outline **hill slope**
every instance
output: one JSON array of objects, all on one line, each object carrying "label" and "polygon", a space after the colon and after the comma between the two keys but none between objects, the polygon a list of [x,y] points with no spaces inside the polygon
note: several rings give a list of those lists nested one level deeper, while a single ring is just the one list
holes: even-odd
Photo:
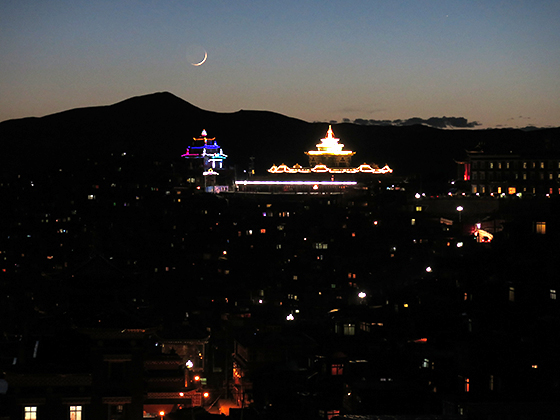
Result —
[{"label": "hill slope", "polygon": [[[75,109],[39,118],[27,118],[0,122],[0,143],[3,149],[1,160],[4,172],[29,168],[40,169],[92,157],[100,157],[112,152],[129,152],[141,156],[168,161],[176,160],[195,137],[205,128],[212,137],[216,138],[228,156],[228,163],[247,167],[251,156],[255,157],[257,173],[262,173],[273,164],[306,164],[305,150],[313,149],[327,129],[327,123],[311,123],[266,111],[240,111],[232,113],[219,113],[203,110],[167,92],[162,92],[132,98],[107,106]],[[509,129],[483,130],[443,130],[420,126],[395,127],[379,126],[364,126],[345,123],[334,126],[335,134],[348,149],[356,151],[355,163],[374,162],[381,165],[388,164],[400,175],[408,176],[412,175],[447,178],[455,175],[455,159],[463,157],[465,149],[472,149],[482,142],[488,147],[510,148],[544,147],[545,142],[556,146],[560,139],[560,128],[526,131]]]}]

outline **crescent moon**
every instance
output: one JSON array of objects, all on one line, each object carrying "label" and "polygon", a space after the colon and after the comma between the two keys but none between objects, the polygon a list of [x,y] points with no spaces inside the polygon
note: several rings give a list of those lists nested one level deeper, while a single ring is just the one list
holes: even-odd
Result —
[{"label": "crescent moon", "polygon": [[194,66],[200,66],[205,63],[205,62],[207,59],[208,55],[206,51],[205,50],[205,55],[202,61],[201,61],[197,63],[190,63]]}]

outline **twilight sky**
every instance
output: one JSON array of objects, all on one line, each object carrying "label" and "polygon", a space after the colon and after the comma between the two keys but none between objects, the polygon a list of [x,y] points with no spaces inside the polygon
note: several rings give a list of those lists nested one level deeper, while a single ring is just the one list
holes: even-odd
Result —
[{"label": "twilight sky", "polygon": [[[481,122],[481,127],[560,126],[560,0],[315,0],[251,1],[231,0],[0,0],[0,120],[43,115],[78,107],[112,104],[131,97],[166,90],[201,108],[225,113],[241,109],[268,110],[309,121],[368,119],[383,120],[453,116]],[[189,63],[203,60],[205,50],[209,54],[206,62],[197,68]]]}]

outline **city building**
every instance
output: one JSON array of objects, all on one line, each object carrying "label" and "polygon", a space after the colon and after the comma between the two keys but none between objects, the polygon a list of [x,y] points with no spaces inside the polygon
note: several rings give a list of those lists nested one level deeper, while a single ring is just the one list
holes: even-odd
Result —
[{"label": "city building", "polygon": [[537,152],[531,153],[493,153],[480,150],[467,151],[467,158],[459,163],[459,177],[470,187],[468,192],[475,194],[494,194],[514,195],[519,194],[548,195],[560,195],[560,155],[556,153]]}]

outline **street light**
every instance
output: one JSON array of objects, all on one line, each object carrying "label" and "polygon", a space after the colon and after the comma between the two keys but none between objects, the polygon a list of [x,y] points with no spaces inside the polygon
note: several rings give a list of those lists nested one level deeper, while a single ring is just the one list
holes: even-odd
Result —
[{"label": "street light", "polygon": [[159,413],[161,420],[163,420],[163,418],[165,415],[165,411],[161,410],[163,411],[160,411]]},{"label": "street light", "polygon": [[459,206],[455,209],[459,212],[459,223],[461,223],[461,217],[462,211],[465,209],[461,206]]}]

